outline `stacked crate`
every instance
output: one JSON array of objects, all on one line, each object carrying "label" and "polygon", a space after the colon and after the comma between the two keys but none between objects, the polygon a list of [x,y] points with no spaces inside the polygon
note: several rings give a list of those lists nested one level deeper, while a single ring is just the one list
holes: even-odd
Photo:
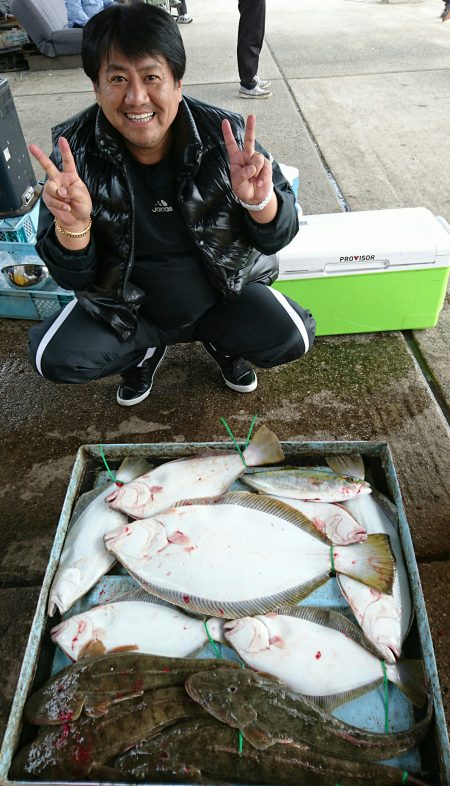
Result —
[{"label": "stacked crate", "polygon": [[[5,317],[40,320],[49,317],[73,299],[73,293],[57,286],[53,279],[49,278],[44,289],[38,291],[14,288],[10,285],[4,275],[0,273],[0,317]],[[0,263],[3,264],[9,257],[13,264],[24,264],[31,261],[35,258],[39,260],[35,247],[40,201],[39,199],[29,212],[19,217],[0,219]]]}]

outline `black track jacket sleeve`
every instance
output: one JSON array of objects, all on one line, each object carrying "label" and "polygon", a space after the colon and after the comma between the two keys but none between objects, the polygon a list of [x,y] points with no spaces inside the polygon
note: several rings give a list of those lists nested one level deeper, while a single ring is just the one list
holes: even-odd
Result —
[{"label": "black track jacket sleeve", "polygon": [[[243,208],[246,225],[252,243],[257,250],[266,255],[274,254],[287,245],[297,233],[299,229],[298,214],[295,195],[289,183],[283,175],[277,162],[272,160],[273,185],[278,201],[278,209],[275,218],[267,224],[260,224],[253,220],[250,212]],[[255,148],[268,157],[267,152],[257,144]]]},{"label": "black track jacket sleeve", "polygon": [[36,247],[37,252],[48,268],[51,275],[58,285],[65,289],[72,290],[83,290],[94,281],[96,269],[96,262],[95,241],[91,231],[91,239],[87,248],[81,251],[68,251],[58,242],[54,227],[53,216],[41,200]]}]

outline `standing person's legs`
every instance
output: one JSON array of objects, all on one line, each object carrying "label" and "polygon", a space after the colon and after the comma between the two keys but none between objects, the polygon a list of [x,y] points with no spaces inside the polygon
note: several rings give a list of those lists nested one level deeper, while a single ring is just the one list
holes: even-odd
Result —
[{"label": "standing person's legs", "polygon": [[83,383],[131,370],[148,357],[154,355],[153,349],[164,350],[165,348],[156,325],[140,319],[135,337],[130,342],[121,342],[118,336],[112,328],[90,316],[76,301],[72,300],[64,309],[31,329],[29,337],[29,351],[32,364],[40,375],[56,383]]},{"label": "standing person's legs", "polygon": [[239,0],[238,5],[240,17],[238,29],[237,52],[238,71],[241,85],[248,89],[254,88],[256,84],[255,76],[257,75],[258,69],[260,52],[264,41],[266,6],[265,0]]},{"label": "standing person's legs", "polygon": [[250,284],[244,290],[239,299],[226,303],[220,303],[210,309],[197,323],[195,338],[203,342],[206,350],[217,362],[227,385],[238,392],[249,392],[256,388],[256,376],[247,363],[242,364],[242,358],[260,367],[269,368],[296,360],[306,353],[313,343],[315,335],[315,320],[309,312],[294,301],[274,289],[261,284]]}]

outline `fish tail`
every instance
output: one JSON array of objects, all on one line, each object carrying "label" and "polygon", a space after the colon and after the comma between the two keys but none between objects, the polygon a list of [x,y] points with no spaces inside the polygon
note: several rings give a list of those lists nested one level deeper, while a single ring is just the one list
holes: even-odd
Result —
[{"label": "fish tail", "polygon": [[146,473],[150,468],[149,464],[144,458],[137,456],[139,457],[126,457],[121,464],[116,474],[116,481],[120,481],[122,483],[128,483],[136,479]]},{"label": "fish tail", "polygon": [[387,665],[386,670],[389,680],[397,686],[411,701],[415,706],[422,707],[425,705],[428,695],[423,661],[419,659],[401,659],[394,665]]},{"label": "fish tail", "polygon": [[378,533],[369,535],[367,541],[347,546],[333,546],[334,565],[336,572],[346,575],[384,594],[391,594],[395,575],[395,563],[391,549],[389,535]]},{"label": "fish tail", "polygon": [[280,443],[276,435],[265,426],[262,426],[256,433],[245,450],[243,454],[247,466],[254,466],[270,464],[284,460],[284,454]]},{"label": "fish tail", "polygon": [[327,463],[333,471],[340,475],[347,476],[354,478],[365,479],[365,470],[363,458],[359,453],[352,453],[354,454],[331,455],[326,457]]}]

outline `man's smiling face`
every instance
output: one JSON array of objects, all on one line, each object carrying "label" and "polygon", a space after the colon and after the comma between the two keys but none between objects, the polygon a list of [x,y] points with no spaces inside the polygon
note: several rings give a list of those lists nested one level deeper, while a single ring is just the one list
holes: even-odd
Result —
[{"label": "man's smiling face", "polygon": [[181,96],[181,81],[176,81],[164,56],[160,55],[149,55],[132,61],[119,51],[114,48],[101,65],[98,82],[95,86],[97,102],[111,125],[123,136],[126,146],[134,157],[142,163],[157,163],[167,154],[171,140],[171,126],[177,114]]}]

